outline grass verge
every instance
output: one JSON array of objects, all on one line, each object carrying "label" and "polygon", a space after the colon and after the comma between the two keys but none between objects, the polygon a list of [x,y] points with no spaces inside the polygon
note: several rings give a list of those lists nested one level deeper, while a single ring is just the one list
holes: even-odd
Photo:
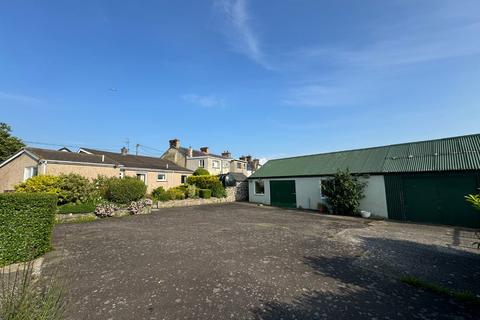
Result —
[{"label": "grass verge", "polygon": [[34,262],[30,261],[22,264],[12,271],[9,267],[3,268],[0,274],[0,319],[9,320],[58,320],[63,319],[66,304],[64,301],[64,287],[58,283],[55,277],[41,279],[34,275]]},{"label": "grass verge", "polygon": [[404,283],[420,289],[423,289],[435,293],[442,295],[451,297],[458,300],[471,303],[480,304],[480,298],[470,291],[459,291],[447,288],[443,286],[433,283],[411,276],[405,276],[401,278],[400,277],[400,281]]},{"label": "grass verge", "polygon": [[92,222],[98,220],[95,216],[78,216],[80,217],[75,217],[71,219],[63,220],[57,220],[56,223],[59,224],[68,224],[85,223]]}]

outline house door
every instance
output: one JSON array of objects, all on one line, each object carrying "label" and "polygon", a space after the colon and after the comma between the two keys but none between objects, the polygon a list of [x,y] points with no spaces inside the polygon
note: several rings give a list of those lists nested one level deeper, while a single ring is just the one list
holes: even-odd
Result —
[{"label": "house door", "polygon": [[280,207],[289,208],[296,208],[296,197],[295,180],[270,180],[270,189],[271,205]]},{"label": "house door", "polygon": [[137,178],[145,183],[146,183],[146,174],[141,173],[137,173]]}]

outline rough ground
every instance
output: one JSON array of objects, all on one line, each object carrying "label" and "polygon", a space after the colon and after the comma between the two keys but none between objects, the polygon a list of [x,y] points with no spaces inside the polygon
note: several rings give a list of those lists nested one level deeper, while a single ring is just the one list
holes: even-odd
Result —
[{"label": "rough ground", "polygon": [[107,219],[91,223],[57,226],[54,235],[55,251],[46,256],[45,273],[55,269],[66,279],[69,303],[67,319],[352,319],[383,319],[406,318],[435,319],[478,319],[479,307],[411,287],[398,281],[399,277],[407,274],[458,289],[480,290],[480,253],[459,246],[469,232],[448,228],[365,220],[358,218],[335,217],[245,204],[224,204],[209,206],[165,209],[150,215]]}]

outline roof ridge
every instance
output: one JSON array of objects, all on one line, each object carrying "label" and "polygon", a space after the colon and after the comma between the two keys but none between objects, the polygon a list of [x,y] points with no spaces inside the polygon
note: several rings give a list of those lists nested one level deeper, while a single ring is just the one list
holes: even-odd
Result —
[{"label": "roof ridge", "polygon": [[361,148],[342,150],[326,152],[312,154],[296,156],[287,157],[268,160],[269,161],[274,161],[299,158],[325,155],[339,153],[347,152],[360,151],[376,149],[387,148],[395,146],[408,145],[427,142],[437,142],[441,141],[461,138],[475,136],[480,136],[480,133],[464,135],[449,137],[434,139],[426,140],[422,140],[410,142],[399,143],[389,144],[381,146],[377,146],[371,147]]}]

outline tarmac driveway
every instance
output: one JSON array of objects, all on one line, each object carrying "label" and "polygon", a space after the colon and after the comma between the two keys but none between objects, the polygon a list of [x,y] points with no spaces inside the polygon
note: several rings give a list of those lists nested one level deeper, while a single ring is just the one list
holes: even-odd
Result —
[{"label": "tarmac driveway", "polygon": [[480,253],[460,246],[468,241],[469,232],[456,229],[366,220],[358,218],[337,217],[237,203],[197,207],[164,209],[150,215],[113,218],[85,224],[57,225],[54,236],[55,250],[46,256],[46,270],[60,268],[59,274],[66,278],[69,302],[68,319],[348,319],[420,318],[425,319],[472,319],[478,317],[480,310],[477,306],[409,286],[397,280],[407,274],[456,289],[480,291]]}]

